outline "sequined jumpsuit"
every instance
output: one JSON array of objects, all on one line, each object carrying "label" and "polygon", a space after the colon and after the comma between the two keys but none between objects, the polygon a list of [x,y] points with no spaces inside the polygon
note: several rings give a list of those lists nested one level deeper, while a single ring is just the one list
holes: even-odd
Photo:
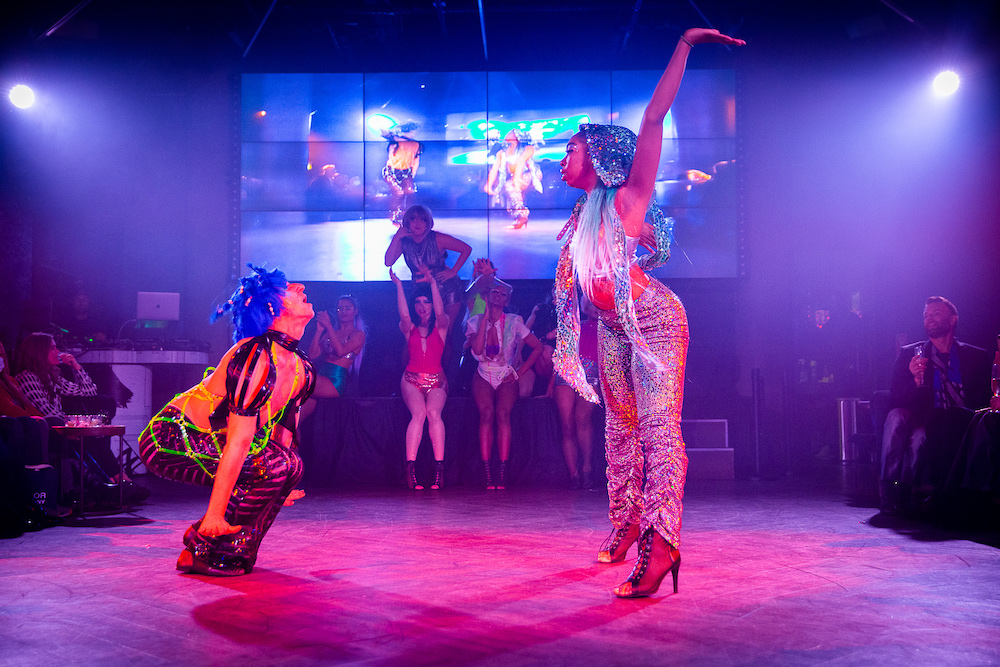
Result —
[{"label": "sequined jumpsuit", "polygon": [[680,426],[685,362],[689,336],[687,318],[680,300],[665,286],[653,278],[635,304],[637,323],[651,350],[664,365],[662,372],[648,366],[637,355],[614,310],[601,310],[598,330],[600,379],[606,404],[606,448],[610,519],[616,529],[638,522],[641,532],[651,525],[670,544],[679,549],[683,493],[687,462]]},{"label": "sequined jumpsuit", "polygon": [[[651,526],[670,544],[679,549],[683,492],[688,462],[680,427],[684,372],[689,336],[686,314],[680,300],[663,284],[652,278],[634,305],[635,319],[621,315],[617,301],[629,302],[630,285],[624,284],[625,295],[610,297],[599,312],[599,372],[606,408],[606,449],[610,520],[617,530],[638,523],[641,533]],[[575,290],[570,245],[583,197],[563,231],[570,231],[557,267],[556,290],[559,313],[557,345],[554,361],[557,371],[589,401],[598,399],[587,386],[578,358],[578,317],[569,297]],[[639,239],[624,236],[618,216],[607,225],[620,240],[622,253],[634,264]],[[636,341],[645,340],[645,350],[640,350]]]},{"label": "sequined jumpsuit", "polygon": [[[258,417],[258,429],[229,500],[224,519],[231,525],[242,526],[235,534],[210,537],[197,532],[201,522],[196,522],[184,535],[184,546],[209,566],[221,572],[250,572],[256,560],[259,545],[288,495],[302,477],[302,462],[298,454],[270,437],[277,424],[293,431],[298,407],[307,399],[315,384],[315,372],[309,359],[295,348],[298,341],[272,330],[243,344],[234,354],[227,368],[225,398],[211,394],[203,382],[179,395],[153,418],[140,437],[140,455],[145,465],[157,475],[187,484],[212,486],[226,440],[226,422],[229,413]],[[285,406],[271,406],[269,400],[276,382],[272,345],[281,345],[297,354],[294,393]],[[218,403],[210,418],[210,430],[199,429],[177,405],[188,400],[204,400]],[[247,393],[245,381],[259,364],[267,364],[266,380],[256,394]]]}]

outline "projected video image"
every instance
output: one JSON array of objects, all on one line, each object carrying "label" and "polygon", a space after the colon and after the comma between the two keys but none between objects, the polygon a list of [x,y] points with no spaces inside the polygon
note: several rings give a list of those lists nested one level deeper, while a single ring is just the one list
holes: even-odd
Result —
[{"label": "projected video image", "polygon": [[[567,140],[583,122],[615,122],[637,131],[644,107],[662,72],[467,72],[355,74],[261,74],[243,75],[241,204],[243,213],[242,254],[245,260],[278,265],[301,280],[387,280],[384,254],[408,207],[419,203],[433,210],[437,229],[473,245],[473,257],[490,256],[506,279],[547,279],[553,277],[560,246],[555,239],[581,192],[566,187],[558,171]],[[733,71],[689,71],[664,128],[664,142],[654,195],[667,214],[676,217],[678,250],[663,276],[734,277],[738,272],[735,113],[735,83]],[[471,277],[471,261],[458,276]],[[409,275],[402,262],[397,262],[398,274]]]},{"label": "projected video image", "polygon": [[363,76],[359,74],[244,74],[242,79],[241,112],[242,141],[305,141],[309,139],[324,141],[361,141],[363,113]]},{"label": "projected video image", "polygon": [[310,210],[362,210],[364,156],[362,143],[296,142],[257,142],[243,144],[241,198],[243,210]]},{"label": "projected video image", "polygon": [[[421,141],[414,159],[409,164],[396,159],[394,166],[388,143],[365,143],[366,180],[365,210],[368,218],[391,217],[391,210],[400,196],[399,191],[404,191],[402,208],[419,203],[436,210],[481,210],[487,208],[487,196],[484,189],[487,172],[485,161],[485,142],[467,142]],[[418,163],[417,173],[399,179],[397,166],[409,166]]]},{"label": "projected video image", "polygon": [[463,141],[477,138],[470,133],[469,120],[485,116],[487,105],[487,75],[483,72],[461,72],[439,73],[385,73],[365,75],[364,95],[365,105],[365,141],[381,142],[386,134],[407,126],[415,128],[409,133],[415,141]]},{"label": "projected video image", "polygon": [[[665,122],[664,138],[704,139],[709,138],[729,138],[735,136],[735,76],[732,70],[688,70]],[[616,71],[612,73],[612,94],[615,122],[637,131],[646,105],[661,75],[661,71],[644,70],[640,71]]]}]

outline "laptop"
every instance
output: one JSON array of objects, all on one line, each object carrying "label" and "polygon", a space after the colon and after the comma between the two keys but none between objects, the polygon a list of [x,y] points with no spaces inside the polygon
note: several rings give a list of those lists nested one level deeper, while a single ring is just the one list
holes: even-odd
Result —
[{"label": "laptop", "polygon": [[168,292],[137,292],[137,314],[136,319],[140,321],[179,321],[179,308],[180,294]]}]

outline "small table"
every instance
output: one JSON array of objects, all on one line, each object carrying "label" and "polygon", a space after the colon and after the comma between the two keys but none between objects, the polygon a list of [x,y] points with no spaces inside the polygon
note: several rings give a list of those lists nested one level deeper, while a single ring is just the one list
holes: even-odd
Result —
[{"label": "small table", "polygon": [[[80,465],[80,499],[79,514],[81,518],[85,517],[84,491],[84,444],[85,438],[108,437],[119,436],[119,450],[118,461],[121,468],[124,448],[123,438],[127,428],[122,425],[102,425],[100,426],[53,426],[51,430],[61,434],[69,440],[77,440],[79,445]],[[119,502],[117,511],[124,509],[123,498],[123,470],[119,475],[118,487],[119,493]]]}]

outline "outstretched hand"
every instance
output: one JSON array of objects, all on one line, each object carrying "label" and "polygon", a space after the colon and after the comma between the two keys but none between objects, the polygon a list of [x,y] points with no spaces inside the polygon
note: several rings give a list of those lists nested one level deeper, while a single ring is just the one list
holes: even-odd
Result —
[{"label": "outstretched hand", "polygon": [[390,266],[389,271],[389,275],[392,282],[398,285],[401,284],[401,280],[394,272]]},{"label": "outstretched hand", "polygon": [[493,267],[488,258],[477,258],[473,265],[475,274],[480,275],[484,275],[491,278],[496,272],[495,268]]},{"label": "outstretched hand", "polygon": [[742,46],[746,44],[745,40],[734,38],[724,34],[716,29],[698,28],[692,28],[684,32],[684,38],[693,45],[709,43],[716,43],[734,46]]}]

